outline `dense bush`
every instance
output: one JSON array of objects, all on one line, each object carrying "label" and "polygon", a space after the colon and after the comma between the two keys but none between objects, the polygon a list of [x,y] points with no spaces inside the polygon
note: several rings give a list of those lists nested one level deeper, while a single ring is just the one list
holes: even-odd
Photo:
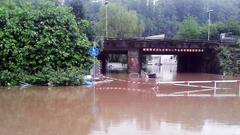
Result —
[{"label": "dense bush", "polygon": [[223,72],[226,72],[227,74],[231,74],[233,73],[232,69],[233,61],[231,57],[231,53],[229,48],[225,47],[219,47],[217,51],[218,53],[218,55],[220,59],[220,65],[222,68]]},{"label": "dense bush", "polygon": [[[55,84],[64,86],[68,79],[73,80],[74,77],[79,78],[78,73],[83,70],[89,70],[91,66],[90,56],[88,53],[91,44],[86,37],[85,32],[88,22],[84,21],[78,24],[75,17],[67,7],[63,6],[58,6],[53,3],[44,1],[44,3],[32,4],[22,0],[21,2],[9,3],[0,5],[0,79],[0,85],[7,85],[9,81],[11,85],[18,84],[23,78],[19,77],[19,73],[26,75],[29,80],[24,80],[30,83],[37,84],[44,84],[51,80]],[[56,82],[56,76],[59,75],[66,79],[66,81]],[[45,67],[51,70],[47,74],[43,74]],[[53,77],[46,77],[50,72]],[[80,83],[74,81],[73,85]],[[17,71],[22,71],[18,73]]]},{"label": "dense bush", "polygon": [[[78,68],[69,68],[65,70],[64,69],[60,69],[53,71],[53,70],[49,73],[48,77],[49,75],[48,85],[59,86],[77,85],[81,85],[83,82],[83,74],[85,74],[83,70],[80,71]],[[47,71],[46,73],[48,73]]]},{"label": "dense bush", "polygon": [[84,73],[85,74],[83,70],[79,70],[78,68],[71,67],[73,68],[61,69],[54,70],[51,68],[44,68],[43,70],[38,72],[34,74],[30,74],[25,72],[21,70],[19,70],[16,72],[10,72],[6,70],[0,72],[0,85],[4,86],[8,86],[24,84],[40,85],[57,86],[82,85],[83,81],[82,82]]},{"label": "dense bush", "polygon": [[182,39],[197,39],[199,35],[200,31],[199,28],[201,27],[199,27],[197,22],[194,18],[189,16],[188,18],[187,16],[180,26],[179,31],[177,34],[177,38]]}]

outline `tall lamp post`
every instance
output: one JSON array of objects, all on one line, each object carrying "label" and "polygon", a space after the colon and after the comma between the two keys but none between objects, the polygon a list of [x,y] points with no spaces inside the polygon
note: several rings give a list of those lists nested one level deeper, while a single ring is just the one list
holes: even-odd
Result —
[{"label": "tall lamp post", "polygon": [[108,37],[108,5],[109,1],[107,0],[105,0],[104,5],[106,6],[105,9],[106,20],[105,25],[105,29],[106,31],[105,30],[106,34],[105,36]]},{"label": "tall lamp post", "polygon": [[211,12],[213,12],[213,10],[209,10],[207,11],[208,15],[208,40],[210,40],[210,32],[211,18]]},{"label": "tall lamp post", "polygon": [[62,4],[60,5],[63,5],[65,4],[65,0],[60,0],[58,1]]}]

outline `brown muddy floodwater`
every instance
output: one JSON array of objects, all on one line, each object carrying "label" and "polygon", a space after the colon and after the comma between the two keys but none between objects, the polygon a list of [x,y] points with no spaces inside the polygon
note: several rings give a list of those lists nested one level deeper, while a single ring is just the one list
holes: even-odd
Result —
[{"label": "brown muddy floodwater", "polygon": [[[93,88],[81,87],[59,87],[55,88],[43,87],[36,87],[22,88],[16,87],[12,88],[0,87],[0,135],[240,135],[240,100],[238,88],[233,84],[221,84],[217,86],[232,87],[232,89],[217,90],[217,94],[230,94],[235,96],[173,96],[157,97],[152,88],[155,87],[155,80],[135,79],[124,74],[107,75],[120,80],[110,83],[96,86],[95,91]],[[158,80],[217,80],[221,77],[217,75],[201,74],[174,74],[173,76],[165,78],[161,73]],[[184,91],[184,88],[170,85],[159,86],[159,91],[165,93],[171,93],[177,91]],[[213,95],[212,90],[202,92],[208,94]],[[128,82],[122,81],[127,79]]]}]

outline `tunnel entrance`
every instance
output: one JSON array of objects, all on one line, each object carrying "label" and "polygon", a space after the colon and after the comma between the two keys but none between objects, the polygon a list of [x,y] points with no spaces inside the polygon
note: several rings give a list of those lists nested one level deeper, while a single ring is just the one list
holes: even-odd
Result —
[{"label": "tunnel entrance", "polygon": [[177,71],[181,73],[183,72],[200,73],[204,71],[204,68],[203,70],[202,66],[204,63],[204,58],[203,60],[204,55],[203,53],[197,54],[198,53],[194,53],[192,54],[179,54],[177,55],[178,67]]}]

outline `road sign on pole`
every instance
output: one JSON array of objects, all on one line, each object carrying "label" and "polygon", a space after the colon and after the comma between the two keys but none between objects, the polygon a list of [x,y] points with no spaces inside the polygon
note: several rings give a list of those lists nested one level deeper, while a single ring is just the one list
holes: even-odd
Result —
[{"label": "road sign on pole", "polygon": [[91,47],[93,48],[90,48],[90,55],[93,57],[95,57],[99,55],[99,49],[95,47]]},{"label": "road sign on pole", "polygon": [[104,5],[106,5],[110,2],[108,0],[105,0]]},{"label": "road sign on pole", "polygon": [[95,72],[95,57],[99,55],[99,50],[96,46],[95,48],[95,44],[94,43],[94,47],[90,48],[90,54],[93,58],[93,79],[94,91],[95,93],[95,75],[96,77]]}]

